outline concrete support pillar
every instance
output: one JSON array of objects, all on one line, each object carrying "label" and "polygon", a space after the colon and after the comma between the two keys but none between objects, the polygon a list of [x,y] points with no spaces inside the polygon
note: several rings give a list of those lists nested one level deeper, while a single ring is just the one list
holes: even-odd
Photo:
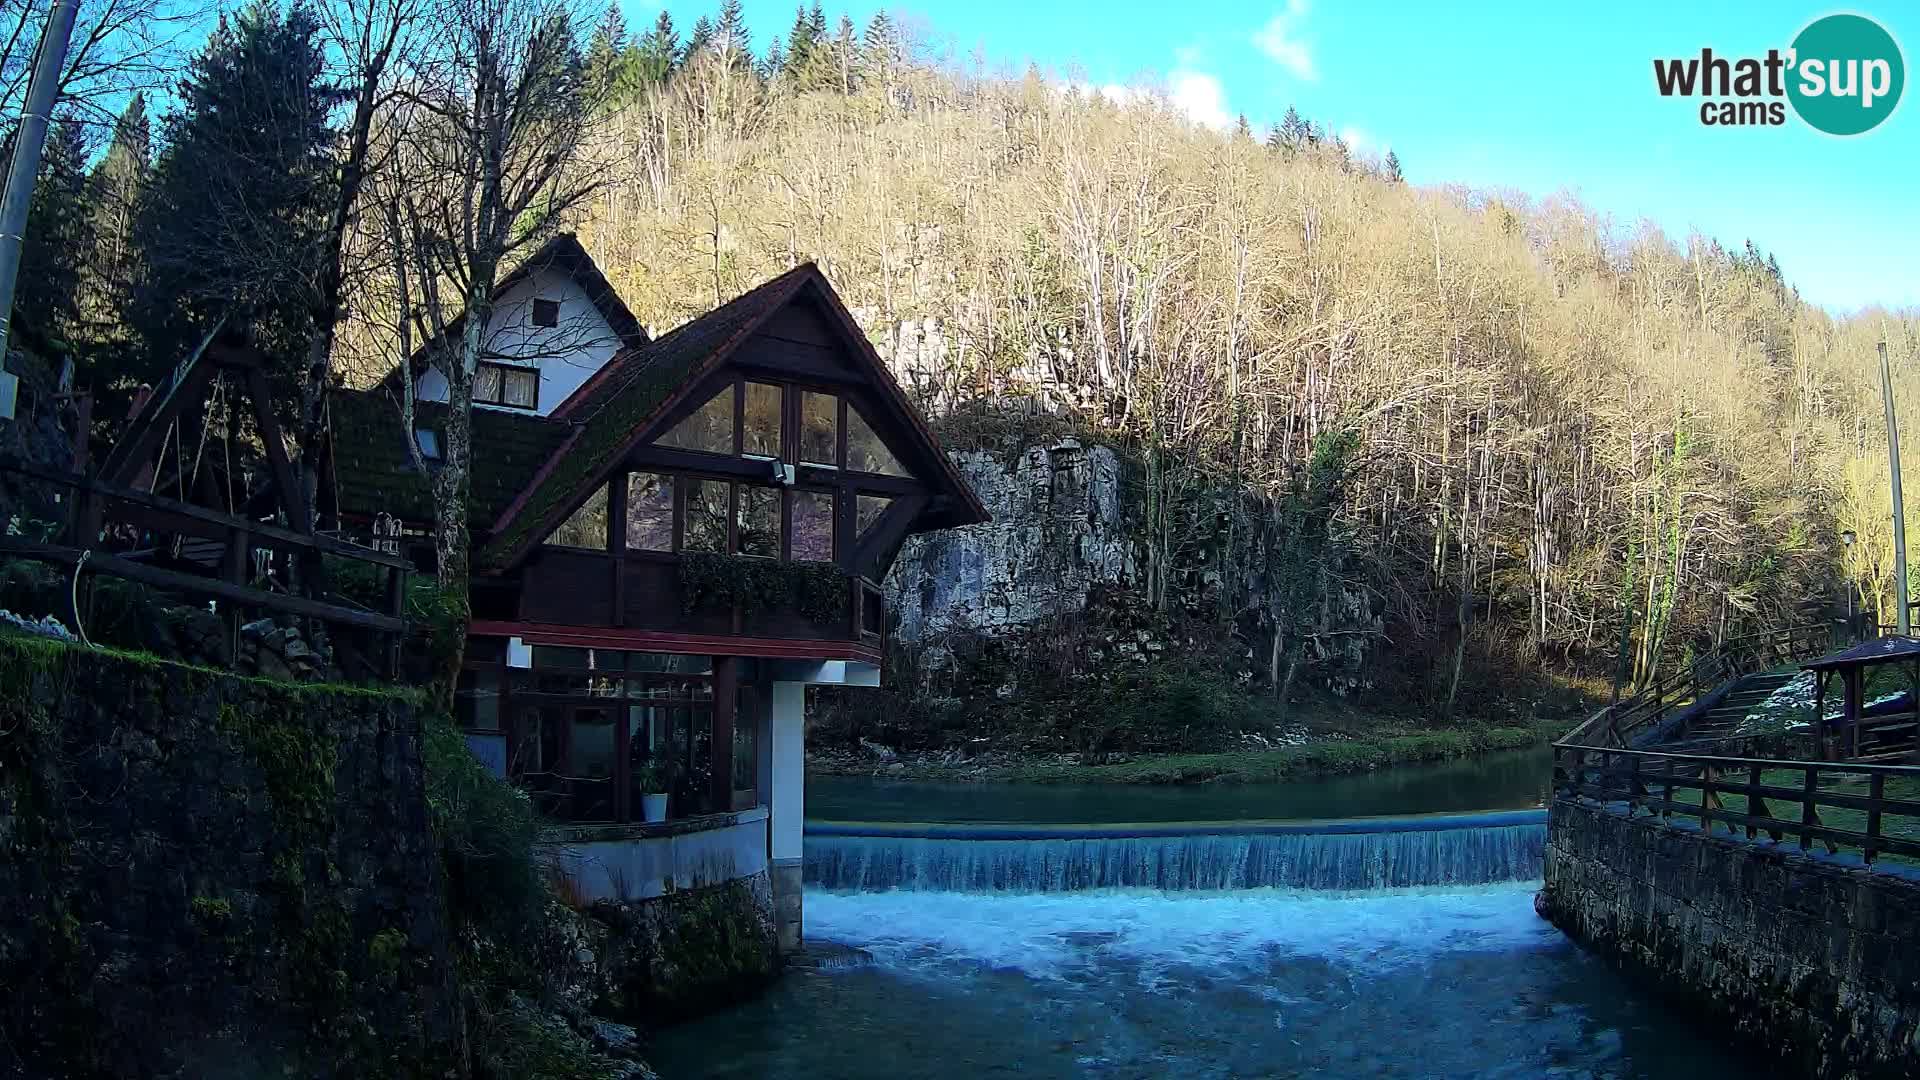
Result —
[{"label": "concrete support pillar", "polygon": [[769,794],[770,880],[772,888],[777,945],[783,954],[797,950],[802,942],[802,834],[804,815],[804,683],[776,682],[771,685],[771,786]]}]

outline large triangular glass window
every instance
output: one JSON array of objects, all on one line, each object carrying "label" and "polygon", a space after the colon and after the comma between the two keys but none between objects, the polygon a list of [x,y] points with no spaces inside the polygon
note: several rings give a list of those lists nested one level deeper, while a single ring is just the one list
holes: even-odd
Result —
[{"label": "large triangular glass window", "polygon": [[910,476],[857,410],[848,405],[847,416],[847,468],[852,471],[903,477]]},{"label": "large triangular glass window", "polygon": [[735,452],[735,388],[729,384],[694,413],[656,440],[661,446],[731,455]]}]

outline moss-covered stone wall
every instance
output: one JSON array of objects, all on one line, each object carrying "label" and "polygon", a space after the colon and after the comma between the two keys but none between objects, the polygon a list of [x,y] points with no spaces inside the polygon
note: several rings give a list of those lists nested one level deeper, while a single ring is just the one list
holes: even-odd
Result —
[{"label": "moss-covered stone wall", "polygon": [[420,718],[411,695],[243,678],[154,658],[0,635],[0,965],[11,991],[0,1008],[0,1041],[26,1075],[303,1077],[439,1075],[460,1057],[460,1023],[438,850],[429,822],[422,771]]},{"label": "moss-covered stone wall", "polygon": [[718,885],[671,891],[657,897],[621,902],[602,901],[591,906],[590,916],[608,929],[604,945],[602,1011],[628,1022],[656,1026],[735,1003],[760,992],[779,972],[773,916],[773,897],[765,871]]}]

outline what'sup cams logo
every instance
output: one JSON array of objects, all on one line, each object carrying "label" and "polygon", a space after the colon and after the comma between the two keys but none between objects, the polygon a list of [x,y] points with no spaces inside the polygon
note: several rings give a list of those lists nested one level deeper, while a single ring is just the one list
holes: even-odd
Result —
[{"label": "what'sup cams logo", "polygon": [[1698,57],[1653,60],[1655,83],[1662,97],[1700,97],[1699,122],[1709,126],[1780,126],[1786,122],[1787,106],[1812,128],[1835,136],[1864,135],[1885,121],[1898,106],[1904,87],[1904,56],[1893,36],[1877,22],[1859,14],[1841,13],[1818,18],[1800,30],[1786,50],[1769,49],[1765,56],[1728,59],[1704,47]]}]

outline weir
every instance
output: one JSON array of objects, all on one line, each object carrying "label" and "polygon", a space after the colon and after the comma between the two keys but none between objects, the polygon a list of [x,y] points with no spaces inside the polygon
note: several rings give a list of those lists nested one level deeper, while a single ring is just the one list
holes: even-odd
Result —
[{"label": "weir", "polygon": [[980,825],[913,823],[807,822],[805,837],[805,883],[814,888],[845,891],[1053,892],[1115,888],[1146,888],[1177,891],[1277,888],[1355,890],[1526,881],[1540,878],[1546,839],[1546,812],[1532,811],[1327,821],[1239,821],[1096,825]]}]

